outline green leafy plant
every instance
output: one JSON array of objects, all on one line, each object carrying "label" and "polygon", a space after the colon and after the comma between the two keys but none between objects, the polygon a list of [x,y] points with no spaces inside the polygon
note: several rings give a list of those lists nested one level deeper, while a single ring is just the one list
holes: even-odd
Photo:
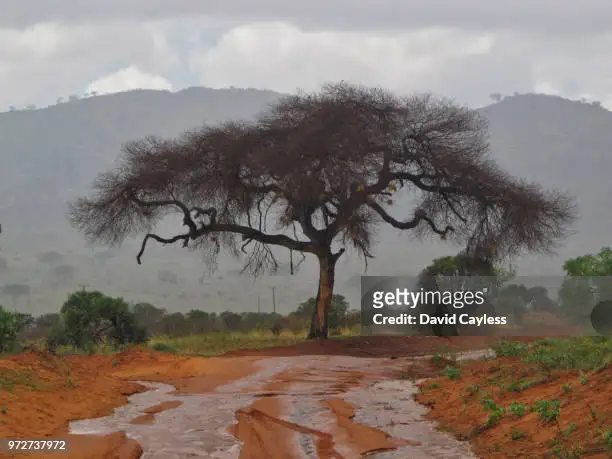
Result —
[{"label": "green leafy plant", "polygon": [[539,400],[534,403],[532,410],[536,412],[541,420],[546,424],[552,423],[557,421],[559,417],[560,413],[560,400],[554,400],[550,401],[546,400]]},{"label": "green leafy plant", "polygon": [[509,408],[513,415],[520,418],[520,417],[524,416],[527,410],[527,404],[520,402],[512,402]]},{"label": "green leafy plant", "polygon": [[456,380],[460,378],[461,376],[461,369],[457,367],[449,366],[448,365],[445,369],[445,376],[452,380]]}]

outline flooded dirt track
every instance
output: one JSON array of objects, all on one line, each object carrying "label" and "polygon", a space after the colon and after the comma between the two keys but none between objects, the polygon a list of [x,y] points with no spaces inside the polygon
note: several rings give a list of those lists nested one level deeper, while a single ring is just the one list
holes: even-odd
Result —
[{"label": "flooded dirt track", "polygon": [[397,372],[419,359],[402,358],[388,359],[329,355],[263,358],[254,362],[254,370],[250,375],[220,386],[210,392],[189,394],[175,391],[173,385],[142,382],[152,390],[131,396],[127,405],[117,408],[112,416],[69,423],[71,434],[103,435],[121,431],[141,445],[144,451],[142,459],[168,459],[191,458],[281,459],[294,458],[349,459],[367,457],[390,459],[425,458],[473,458],[468,445],[437,431],[432,423],[423,419],[426,409],[412,400],[417,387],[408,380],[397,380]]}]

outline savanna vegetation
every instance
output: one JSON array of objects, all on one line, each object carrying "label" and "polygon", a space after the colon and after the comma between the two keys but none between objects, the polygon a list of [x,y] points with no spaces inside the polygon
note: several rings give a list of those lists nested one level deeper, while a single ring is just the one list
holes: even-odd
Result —
[{"label": "savanna vegetation", "polygon": [[[92,242],[119,246],[132,236],[144,236],[135,259],[140,265],[150,240],[163,245],[179,243],[185,248],[201,252],[212,270],[221,252],[245,261],[243,272],[255,276],[279,271],[281,255],[288,254],[291,275],[307,256],[316,259],[319,268],[317,294],[300,304],[289,314],[194,310],[184,313],[83,288],[70,294],[57,313],[35,316],[0,308],[0,353],[43,347],[54,353],[112,351],[136,344],[161,351],[208,355],[239,348],[291,344],[303,339],[358,334],[361,317],[335,289],[338,262],[346,251],[355,250],[365,262],[374,257],[377,230],[382,224],[419,237],[435,237],[455,243],[462,250],[456,255],[436,259],[420,273],[419,282],[424,289],[440,289],[465,277],[483,277],[496,294],[495,312],[510,316],[519,327],[530,313],[553,313],[579,325],[591,321],[593,306],[612,295],[606,276],[612,276],[612,248],[566,261],[563,267],[566,275],[556,298],[543,286],[523,286],[503,263],[517,254],[549,252],[566,234],[575,214],[570,197],[512,177],[500,169],[489,155],[486,124],[476,111],[430,95],[401,97],[377,88],[363,88],[342,83],[325,86],[321,92],[284,97],[252,122],[234,121],[193,130],[175,138],[148,137],[126,143],[119,167],[98,176],[91,194],[72,203],[69,214],[72,224]],[[493,349],[497,355],[464,365],[447,354],[431,358],[440,365],[440,378],[421,384],[417,400],[433,408],[431,415],[462,439],[470,439],[486,457],[509,456],[539,457],[543,443],[555,457],[578,457],[612,450],[612,412],[606,408],[612,353],[612,341],[605,336],[548,340],[531,343],[499,342]],[[47,251],[37,260],[57,284],[74,277],[77,268],[65,262],[60,252]],[[32,294],[29,283],[6,283],[1,292],[16,301]],[[181,279],[170,270],[160,269],[152,281],[176,287]],[[163,237],[157,228],[174,215],[182,229]],[[449,309],[436,307],[435,315],[444,315]],[[8,264],[0,258],[0,270],[7,270]]]},{"label": "savanna vegetation", "polygon": [[[608,304],[612,279],[612,250],[605,246],[598,253],[585,255],[565,261],[563,268],[566,274],[555,299],[542,287],[528,287],[513,282],[513,272],[496,267],[484,271],[491,286],[499,279],[499,285],[502,302],[497,304],[499,313],[513,312],[520,318],[533,312],[550,313],[579,325],[592,321],[595,329],[608,336],[580,336],[522,341],[503,340],[496,343],[480,360],[460,361],[458,353],[441,352],[431,357],[431,363],[439,369],[429,376],[436,376],[420,383],[416,400],[430,408],[429,417],[439,422],[440,428],[463,440],[469,440],[477,456],[494,458],[517,457],[551,457],[564,458],[609,457],[612,452],[612,413],[609,402],[612,373],[612,338],[609,333],[612,307],[605,307],[600,317],[590,317],[596,303]],[[436,259],[424,272],[430,275],[451,278],[468,274],[463,259],[459,256]],[[413,367],[400,371],[399,378],[417,379]]]},{"label": "savanna vegetation", "polygon": [[[515,457],[526,458],[539,457],[566,458],[609,457],[612,452],[612,411],[609,402],[612,373],[612,337],[575,337],[563,339],[545,339],[529,342],[502,341],[491,347],[494,353],[473,361],[460,361],[455,354],[447,352],[434,355],[430,361],[439,367],[438,377],[421,382],[415,400],[431,408],[428,416],[440,423],[440,428],[463,440],[469,440],[478,457],[497,458]],[[399,377],[412,378],[411,368],[406,368]]]},{"label": "savanna vegetation", "polygon": [[[234,121],[193,130],[173,140],[152,136],[125,144],[120,166],[97,177],[92,194],[73,203],[69,212],[72,224],[92,241],[118,245],[131,236],[145,233],[137,259],[140,264],[149,240],[164,244],[181,243],[183,247],[202,251],[212,267],[222,250],[245,260],[244,269],[255,276],[278,269],[279,250],[288,252],[292,272],[308,254],[319,263],[319,284],[308,337],[327,338],[338,261],[347,249],[357,251],[365,261],[372,257],[378,227],[383,224],[423,237],[433,236],[451,240],[465,248],[468,257],[488,262],[524,252],[549,251],[564,235],[574,216],[572,201],[568,196],[517,179],[501,170],[490,157],[486,123],[478,112],[445,99],[425,95],[401,97],[382,89],[356,86],[342,83],[327,85],[319,92],[286,96],[250,123]],[[151,230],[169,215],[178,215],[185,229],[168,238]],[[412,206],[392,206],[400,199],[412,199]]]},{"label": "savanna vegetation", "polygon": [[[510,334],[517,335],[510,328],[525,332],[539,327],[539,333],[548,327],[550,333],[557,337],[561,334],[588,334],[597,333],[607,335],[612,328],[612,277],[611,248],[603,247],[598,254],[590,254],[567,260],[562,267],[566,276],[521,277],[509,266],[496,262],[475,259],[461,252],[456,255],[436,258],[421,271],[414,289],[443,294],[436,296],[445,300],[431,301],[419,305],[418,312],[440,317],[458,312],[472,316],[500,316],[506,319],[505,327]],[[418,324],[411,327],[411,333],[440,336],[504,334],[498,327],[463,327],[455,325]],[[487,291],[482,304],[473,301],[463,304],[457,310],[452,306],[454,293]],[[405,335],[406,325],[388,325],[383,328],[390,332],[396,331]],[[362,311],[370,324],[373,310]],[[396,312],[407,312],[400,308]]]},{"label": "savanna vegetation", "polygon": [[[226,311],[219,314],[199,309],[193,309],[186,313],[172,312],[148,303],[128,303],[124,299],[107,296],[100,292],[81,289],[70,295],[58,313],[36,316],[0,308],[0,352],[15,352],[32,345],[43,347],[55,352],[59,349],[86,352],[118,349],[129,344],[146,344],[160,350],[182,351],[197,354],[212,354],[242,347],[255,347],[291,344],[306,337],[317,301],[313,296],[300,304],[289,314]],[[568,323],[583,324],[591,321],[591,313],[597,301],[608,299],[612,293],[609,283],[612,275],[611,248],[603,247],[598,254],[589,254],[565,261],[564,268],[566,275],[555,298],[542,286],[527,287],[519,282],[513,271],[498,264],[475,264],[463,254],[438,258],[422,270],[420,279],[427,288],[427,279],[448,290],[464,288],[465,278],[473,278],[486,284],[494,301],[494,313],[508,317],[514,326],[522,327],[526,313],[550,313],[554,316],[567,319]],[[333,294],[328,321],[333,336],[353,335],[360,333],[361,312],[351,308],[344,295]],[[436,335],[436,330],[429,327],[414,331]]]},{"label": "savanna vegetation", "polygon": [[[237,313],[228,311],[218,314],[195,309],[185,313],[171,312],[148,303],[128,303],[124,299],[107,296],[100,292],[82,289],[71,294],[58,313],[44,314],[37,317],[0,308],[0,353],[16,352],[26,349],[47,349],[53,353],[64,352],[111,352],[119,350],[128,345],[147,345],[157,350],[201,354],[214,354],[240,348],[292,344],[304,338],[315,303],[315,298],[309,298],[288,315],[273,313]],[[360,312],[349,308],[349,304],[342,295],[334,295],[330,313],[330,326],[334,336],[359,334]]]}]

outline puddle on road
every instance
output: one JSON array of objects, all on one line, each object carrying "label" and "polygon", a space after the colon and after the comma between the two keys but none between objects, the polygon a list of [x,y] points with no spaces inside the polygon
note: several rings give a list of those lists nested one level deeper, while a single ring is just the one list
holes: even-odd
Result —
[{"label": "puddle on road", "polygon": [[357,423],[384,431],[394,437],[420,442],[420,445],[401,447],[395,450],[373,454],[369,456],[378,459],[430,459],[434,458],[447,459],[471,459],[477,457],[472,453],[468,443],[459,441],[447,434],[436,430],[435,423],[423,419],[428,409],[413,400],[412,395],[417,392],[417,384],[402,380],[389,380],[376,383],[372,387],[355,389],[348,392],[343,396],[344,400],[359,406],[353,419]]},{"label": "puddle on road", "polygon": [[[370,456],[377,459],[404,459],[408,456],[412,459],[473,459],[477,458],[471,450],[469,443],[460,441],[448,434],[438,431],[434,422],[429,421],[424,418],[428,411],[426,407],[414,401],[413,397],[418,391],[418,384],[424,380],[413,382],[402,380],[388,380],[377,383],[370,387],[354,389],[344,394],[343,398],[348,402],[361,406],[356,410],[354,421],[361,424],[381,430],[395,437],[418,441],[421,445],[401,447],[393,451],[377,453]],[[475,359],[494,356],[493,351],[489,350],[469,351],[457,354],[457,360]],[[432,356],[422,356],[415,359],[426,359]]]},{"label": "puddle on road", "polygon": [[[237,458],[240,445],[226,429],[233,423],[235,411],[253,403],[253,397],[238,394],[226,395],[192,395],[182,396],[171,395],[175,387],[164,384],[137,381],[153,390],[131,396],[127,405],[117,408],[113,415],[102,418],[70,422],[70,434],[106,434],[117,431],[125,431],[127,435],[140,443],[144,450],[143,459],[180,459],[188,457]],[[179,407],[155,414],[155,421],[151,424],[130,424],[132,420],[143,414],[145,409],[163,402],[178,400],[184,403]]]},{"label": "puddle on road", "polygon": [[[282,390],[278,398],[284,408],[281,419],[321,432],[330,433],[334,431],[335,419],[330,410],[322,405],[328,397],[339,397],[361,408],[356,409],[355,422],[381,430],[396,438],[419,442],[421,446],[405,446],[393,451],[377,453],[369,456],[382,459],[429,458],[447,458],[452,459],[475,458],[466,442],[461,442],[435,429],[435,424],[422,418],[428,410],[414,401],[412,396],[417,390],[416,385],[404,380],[380,380],[365,378],[360,386],[338,395],[331,389],[350,372],[373,373],[390,365],[390,360],[335,356],[304,356],[266,359],[259,362],[260,370],[248,377],[220,387],[214,393],[193,395],[177,395],[171,385],[136,381],[152,389],[146,392],[130,396],[128,404],[118,408],[108,417],[70,422],[70,434],[107,434],[121,430],[140,443],[144,450],[143,459],[180,459],[192,457],[235,459],[239,458],[241,443],[228,432],[229,427],[236,422],[235,414],[238,410],[247,408],[259,397],[266,394],[265,385],[273,381],[275,376],[290,369],[296,380]],[[300,459],[317,459],[314,436],[287,430],[287,435],[302,453]],[[182,405],[156,414],[153,424],[131,424],[132,420],[142,415],[145,409],[169,401],[181,401]],[[337,452],[348,458],[359,457],[346,445],[336,444]],[[461,358],[477,358],[483,353],[467,353]]]},{"label": "puddle on road", "polygon": [[[221,459],[234,459],[239,457],[240,444],[227,430],[235,421],[235,412],[252,404],[256,397],[247,393],[240,393],[246,388],[259,393],[272,376],[285,369],[288,362],[267,360],[258,363],[261,369],[251,376],[221,387],[215,392],[209,394],[187,395],[174,394],[175,387],[166,384],[135,381],[153,390],[129,396],[129,404],[116,408],[112,415],[102,418],[74,421],[70,423],[70,434],[105,434],[118,431],[125,431],[127,435],[140,443],[144,450],[143,459],[181,459],[189,457],[201,457]],[[155,414],[154,424],[131,424],[132,420],[142,415],[145,409],[169,401],[183,401],[181,406]]]}]

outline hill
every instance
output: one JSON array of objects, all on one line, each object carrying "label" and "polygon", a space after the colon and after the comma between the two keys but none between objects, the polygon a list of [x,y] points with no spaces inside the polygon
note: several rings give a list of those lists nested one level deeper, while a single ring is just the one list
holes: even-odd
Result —
[{"label": "hill", "polygon": [[[236,311],[257,310],[257,296],[263,311],[272,308],[272,286],[279,311],[286,312],[315,293],[313,265],[306,264],[298,276],[267,277],[256,283],[238,275],[239,265],[224,257],[215,275],[201,277],[206,271],[198,256],[176,248],[152,248],[141,267],[135,263],[136,246],[133,242],[114,250],[85,247],[82,237],[70,228],[65,220],[66,202],[87,192],[95,175],[113,165],[123,142],[149,134],[171,136],[204,123],[214,123],[235,118],[250,118],[280,97],[276,92],[255,90],[191,88],[176,93],[142,90],[77,100],[38,110],[15,111],[0,114],[0,154],[3,166],[0,172],[0,219],[3,229],[0,245],[1,255],[6,261],[0,284],[25,284],[30,286],[30,296],[0,296],[0,303],[32,313],[55,311],[71,290],[83,284],[134,301],[148,301],[171,310],[205,309],[218,312],[228,309]],[[599,249],[610,243],[608,234],[611,221],[606,201],[611,189],[606,176],[612,168],[612,112],[597,106],[550,96],[529,94],[515,96],[481,109],[489,121],[493,156],[511,172],[550,187],[565,189],[578,198],[580,217],[577,231],[553,257],[528,257],[518,261],[521,274],[560,274],[563,259]],[[380,232],[376,258],[370,265],[369,274],[415,274],[434,257],[454,253],[456,248],[437,241],[426,243],[413,241],[386,227]],[[358,306],[358,277],[363,271],[363,265],[355,258],[347,257],[340,262],[338,288]],[[40,261],[41,254],[51,251],[59,252],[55,261]]]}]

